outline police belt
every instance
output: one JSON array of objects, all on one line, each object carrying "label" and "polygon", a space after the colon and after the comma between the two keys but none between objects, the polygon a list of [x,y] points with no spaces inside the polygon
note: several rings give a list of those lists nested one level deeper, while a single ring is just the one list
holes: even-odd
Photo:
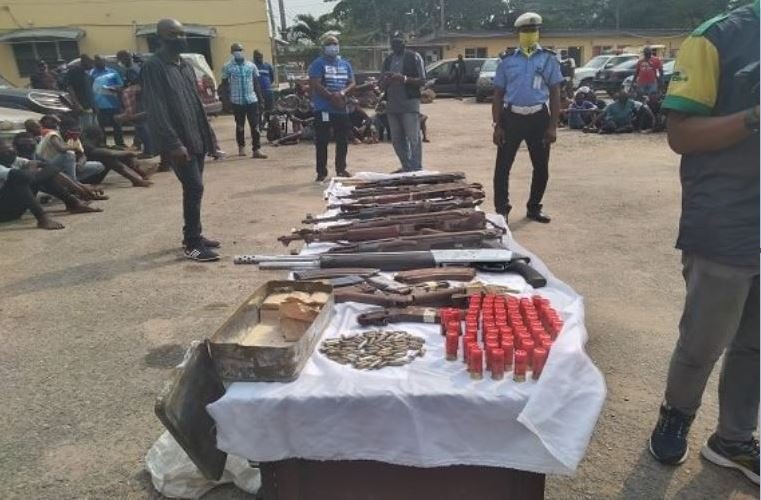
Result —
[{"label": "police belt", "polygon": [[509,104],[504,108],[508,111],[517,114],[526,116],[535,114],[543,110],[545,104],[539,104],[532,106],[518,106]]}]

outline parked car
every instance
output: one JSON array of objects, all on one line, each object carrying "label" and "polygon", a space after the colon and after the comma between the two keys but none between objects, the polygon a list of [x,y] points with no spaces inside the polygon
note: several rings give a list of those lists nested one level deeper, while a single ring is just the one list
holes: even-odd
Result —
[{"label": "parked car", "polygon": [[[217,83],[213,72],[202,54],[192,53],[184,53],[180,55],[186,63],[190,64],[193,68],[195,73],[198,92],[207,114],[214,115],[221,113],[222,109],[222,104],[217,95]],[[107,66],[121,72],[115,55],[101,56],[106,59]],[[67,67],[75,66],[79,64],[79,57],[68,63]],[[138,56],[144,59],[150,56],[150,52],[145,54],[138,54]]]},{"label": "parked car", "polygon": [[0,138],[5,139],[12,139],[17,133],[25,131],[24,122],[29,119],[37,121],[43,116],[42,114],[25,110],[0,107]]},{"label": "parked car", "polygon": [[612,98],[622,86],[623,81],[634,73],[638,59],[633,59],[617,65],[609,69],[599,70],[592,85],[595,90],[605,90]]},{"label": "parked car", "polygon": [[[427,87],[433,90],[438,95],[452,95],[456,94],[456,85],[451,70],[453,64],[456,59],[446,59],[433,63],[428,66],[426,70],[428,81]],[[472,96],[476,95],[476,84],[482,65],[490,59],[482,58],[464,58],[466,66],[466,73],[462,83],[462,93],[466,96]]]},{"label": "parked car", "polygon": [[573,82],[574,88],[585,86],[591,87],[598,71],[611,68],[622,63],[639,57],[637,54],[629,53],[623,54],[607,54],[595,56],[582,66],[575,69]]},{"label": "parked car", "polygon": [[0,76],[0,107],[31,111],[36,113],[47,114],[64,114],[72,111],[72,105],[67,93],[61,91],[24,88],[19,88],[6,79]]},{"label": "parked car", "polygon": [[[666,90],[674,72],[675,60],[671,60],[663,63],[663,81],[662,83],[664,92]],[[633,75],[626,78],[622,84],[623,88],[628,92],[632,92],[634,89]]]},{"label": "parked car", "polygon": [[483,102],[492,97],[493,97],[494,91],[493,83],[496,73],[496,71],[501,61],[499,58],[487,59],[482,66],[479,75],[476,86],[476,92],[475,96],[477,102]]}]

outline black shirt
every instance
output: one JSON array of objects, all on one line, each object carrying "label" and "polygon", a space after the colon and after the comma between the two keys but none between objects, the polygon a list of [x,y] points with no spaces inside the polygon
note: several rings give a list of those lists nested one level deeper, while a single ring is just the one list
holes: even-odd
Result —
[{"label": "black shirt", "polygon": [[65,80],[65,86],[70,92],[74,93],[81,107],[86,110],[92,109],[93,94],[92,93],[92,79],[88,71],[83,68],[79,65],[70,68],[67,72]]},{"label": "black shirt", "polygon": [[192,67],[180,58],[178,63],[172,62],[159,50],[144,63],[141,72],[143,103],[148,115],[148,124],[160,152],[169,152],[183,145],[191,155],[201,155],[214,151],[212,133],[197,88],[195,73]]}]

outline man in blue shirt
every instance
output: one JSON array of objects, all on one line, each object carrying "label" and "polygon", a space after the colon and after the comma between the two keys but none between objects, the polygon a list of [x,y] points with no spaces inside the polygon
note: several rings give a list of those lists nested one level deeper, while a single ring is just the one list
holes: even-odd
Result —
[{"label": "man in blue shirt", "polygon": [[577,92],[574,98],[567,110],[569,129],[580,130],[589,125],[594,121],[598,106],[586,100],[585,94],[581,92]]},{"label": "man in blue shirt", "polygon": [[236,139],[239,151],[239,156],[245,156],[245,126],[247,118],[251,130],[253,158],[266,160],[267,156],[260,152],[261,146],[259,127],[258,103],[262,101],[259,80],[259,73],[256,66],[251,61],[246,61],[243,52],[243,46],[239,43],[233,43],[230,48],[232,56],[229,62],[223,67],[222,74],[223,83],[227,84],[230,94],[230,101],[232,105],[236,128]]},{"label": "man in blue shirt", "polygon": [[313,105],[315,112],[315,131],[317,182],[322,182],[328,177],[327,165],[328,145],[332,130],[336,145],[335,169],[337,177],[349,177],[346,162],[348,149],[347,138],[350,126],[347,110],[346,94],[354,88],[355,82],[351,65],[339,56],[340,50],[338,40],[335,36],[328,36],[324,38],[322,47],[323,55],[315,59],[311,64],[308,71]]},{"label": "man in blue shirt", "polygon": [[264,111],[268,112],[272,110],[273,104],[273,92],[272,87],[275,77],[275,70],[271,64],[264,62],[263,55],[259,50],[255,50],[253,54],[254,63],[259,71],[259,81],[264,103]]},{"label": "man in blue shirt", "polygon": [[126,147],[124,141],[123,133],[121,124],[116,121],[114,117],[121,112],[121,104],[120,93],[124,86],[124,82],[120,74],[116,71],[106,66],[106,60],[97,54],[94,58],[94,67],[91,71],[90,75],[93,82],[93,103],[95,108],[98,121],[105,134],[105,127],[110,125],[113,129],[114,141],[117,146]]},{"label": "man in blue shirt", "polygon": [[530,197],[527,204],[527,218],[547,224],[551,219],[542,212],[542,199],[547,185],[550,144],[556,141],[556,132],[560,111],[560,84],[564,82],[559,63],[554,53],[541,47],[538,42],[542,17],[535,13],[529,12],[518,17],[515,24],[519,34],[519,48],[507,54],[498,67],[494,80],[495,94],[492,106],[492,113],[494,132],[493,139],[498,148],[494,178],[494,195],[496,212],[507,218],[511,208],[508,192],[509,173],[521,142],[526,141],[533,167],[533,172]]}]

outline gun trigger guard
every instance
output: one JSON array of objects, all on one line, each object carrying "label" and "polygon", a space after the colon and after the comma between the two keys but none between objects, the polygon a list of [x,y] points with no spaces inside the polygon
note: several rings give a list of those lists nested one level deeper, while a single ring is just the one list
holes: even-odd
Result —
[{"label": "gun trigger guard", "polygon": [[505,272],[507,269],[507,265],[499,263],[479,263],[474,265],[478,270],[486,272]]}]

